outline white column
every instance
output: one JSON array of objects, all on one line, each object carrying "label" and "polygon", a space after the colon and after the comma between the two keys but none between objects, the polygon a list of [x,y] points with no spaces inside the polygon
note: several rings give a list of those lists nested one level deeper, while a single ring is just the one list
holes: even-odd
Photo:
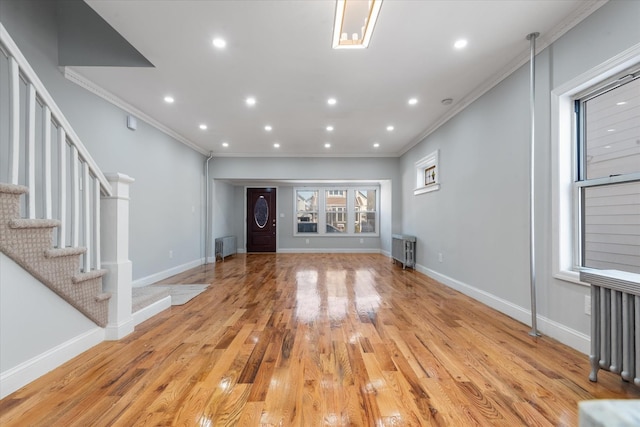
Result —
[{"label": "white column", "polygon": [[129,186],[135,181],[126,174],[104,174],[112,187],[112,197],[103,197],[100,204],[101,232],[101,242],[102,268],[108,270],[108,274],[103,277],[104,290],[112,294],[109,304],[109,319],[105,334],[107,340],[117,340],[134,331],[134,324],[132,313],[132,264],[129,258]]}]

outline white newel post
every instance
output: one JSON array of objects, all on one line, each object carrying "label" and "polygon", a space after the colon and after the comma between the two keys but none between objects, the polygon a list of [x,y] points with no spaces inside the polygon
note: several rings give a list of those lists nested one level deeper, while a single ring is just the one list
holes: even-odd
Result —
[{"label": "white newel post", "polygon": [[101,242],[102,268],[108,270],[108,274],[104,276],[104,290],[112,294],[109,304],[109,318],[105,333],[106,340],[117,340],[134,331],[134,321],[132,315],[132,264],[129,258],[129,188],[134,179],[126,175],[117,173],[104,174],[112,187],[112,197],[102,197],[100,210],[101,222]]}]

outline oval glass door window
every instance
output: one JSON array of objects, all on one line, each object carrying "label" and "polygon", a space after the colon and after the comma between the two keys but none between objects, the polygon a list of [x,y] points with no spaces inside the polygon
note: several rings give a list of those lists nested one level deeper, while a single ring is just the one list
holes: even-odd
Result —
[{"label": "oval glass door window", "polygon": [[269,215],[269,211],[267,202],[264,197],[265,196],[261,196],[256,202],[254,208],[254,217],[256,225],[260,228],[264,228],[268,221]]}]

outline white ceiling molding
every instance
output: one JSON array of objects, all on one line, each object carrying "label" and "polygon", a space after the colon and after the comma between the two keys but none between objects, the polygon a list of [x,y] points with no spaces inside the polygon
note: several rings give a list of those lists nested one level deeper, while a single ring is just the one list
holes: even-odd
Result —
[{"label": "white ceiling molding", "polygon": [[[489,79],[483,84],[463,98],[450,110],[432,125],[406,145],[401,151],[397,153],[398,157],[403,155],[463,110],[472,103],[494,87],[529,61],[530,55],[529,44],[526,40],[526,34],[523,34],[523,52],[502,70]],[[583,20],[608,2],[610,0],[585,0],[581,8],[577,10],[553,29],[552,31],[541,35],[536,44],[536,54],[538,54]]]},{"label": "white ceiling molding", "polygon": [[91,92],[128,113],[146,122],[157,129],[187,146],[197,152],[204,155],[210,154],[201,147],[183,136],[154,119],[142,111],[133,106],[112,93],[101,87],[74,70],[70,67],[61,67],[65,78]]}]

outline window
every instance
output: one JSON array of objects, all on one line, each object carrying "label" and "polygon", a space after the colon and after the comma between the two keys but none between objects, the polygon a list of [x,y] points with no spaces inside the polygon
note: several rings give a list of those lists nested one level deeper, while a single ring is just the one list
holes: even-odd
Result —
[{"label": "window", "polygon": [[633,69],[619,75],[603,84],[591,88],[576,97],[574,101],[576,145],[575,155],[574,213],[576,257],[574,261],[577,267],[618,270],[640,274],[640,69]]},{"label": "window", "polygon": [[354,202],[355,210],[355,233],[373,233],[377,230],[376,223],[376,209],[377,203],[375,190],[355,190],[355,204]]},{"label": "window", "polygon": [[437,150],[427,156],[416,162],[416,187],[414,191],[414,195],[417,195],[433,191],[438,190],[440,186],[440,171],[438,168],[438,164],[439,150]]},{"label": "window", "polygon": [[335,232],[342,233],[346,232],[347,218],[347,190],[327,190],[326,193],[325,203],[326,209],[326,232]]},{"label": "window", "polygon": [[297,221],[294,234],[313,234],[330,236],[363,234],[378,235],[378,209],[379,201],[377,196],[378,188],[296,188],[295,193],[295,206]]},{"label": "window", "polygon": [[296,190],[296,203],[297,233],[318,233],[318,190]]}]

